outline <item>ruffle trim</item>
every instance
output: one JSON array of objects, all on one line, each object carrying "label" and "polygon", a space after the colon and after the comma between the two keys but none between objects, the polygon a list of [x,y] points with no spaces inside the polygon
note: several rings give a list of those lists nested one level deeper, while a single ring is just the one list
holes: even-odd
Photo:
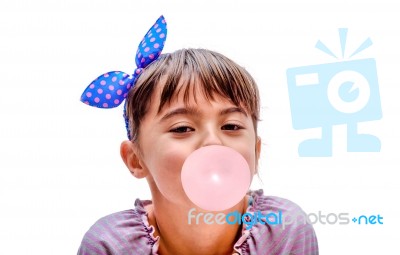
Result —
[{"label": "ruffle trim", "polygon": [[144,200],[136,199],[135,204],[136,211],[141,220],[139,221],[142,223],[143,229],[146,233],[146,238],[148,239],[148,243],[151,247],[151,250],[153,255],[157,255],[157,251],[158,251],[160,236],[154,237],[155,227],[149,224],[148,218],[148,214],[145,208],[145,206],[152,204],[153,203],[149,200]]},{"label": "ruffle trim", "polygon": [[[265,196],[263,196],[263,189],[258,189],[260,190],[250,191],[246,194],[249,196],[248,206],[245,212],[254,215],[254,212],[259,211],[265,210],[267,204],[267,200]],[[246,225],[242,223],[242,235],[239,239],[235,244],[234,247],[234,251],[233,255],[243,255],[245,251],[246,253],[249,249],[248,245],[247,240],[251,235],[254,227],[250,229],[246,229]]]},{"label": "ruffle trim", "polygon": [[[144,200],[136,199],[135,203],[135,207],[138,217],[140,217],[143,229],[146,233],[146,237],[148,240],[148,244],[151,245],[152,254],[156,255],[159,247],[160,236],[155,237],[154,236],[155,229],[154,226],[150,225],[148,221],[148,214],[145,208],[145,206],[152,204],[152,201],[148,200]],[[254,212],[259,211],[265,211],[269,207],[268,202],[268,198],[263,195],[263,189],[258,189],[260,190],[250,191],[246,194],[249,196],[249,204],[245,212],[254,215]],[[246,229],[246,225],[243,223],[242,230],[242,235],[234,245],[233,248],[234,250],[233,255],[243,255],[248,249],[248,243],[245,241],[249,238],[256,227],[256,225],[250,229]]]}]

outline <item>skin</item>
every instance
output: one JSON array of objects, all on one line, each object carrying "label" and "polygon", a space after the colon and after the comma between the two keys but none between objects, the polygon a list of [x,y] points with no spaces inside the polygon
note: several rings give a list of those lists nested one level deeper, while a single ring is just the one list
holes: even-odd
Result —
[{"label": "skin", "polygon": [[[149,108],[140,126],[138,140],[134,143],[127,141],[122,142],[120,151],[122,159],[135,178],[146,178],[151,190],[153,204],[147,207],[149,223],[155,227],[154,236],[160,236],[159,254],[165,255],[174,254],[232,254],[234,245],[241,233],[241,226],[236,224],[232,225],[226,224],[204,224],[202,220],[199,224],[188,224],[188,211],[192,208],[196,208],[196,213],[205,212],[201,209],[196,207],[187,197],[182,187],[180,176],[182,166],[186,158],[195,150],[207,145],[223,145],[233,148],[245,158],[250,167],[253,177],[256,172],[257,164],[260,153],[261,141],[255,132],[252,117],[241,108],[236,106],[226,99],[216,96],[212,102],[204,97],[201,91],[197,88],[196,97],[190,94],[189,103],[185,105],[182,93],[178,95],[157,114],[161,88],[158,88],[153,94]],[[227,213],[236,210],[243,213],[247,206],[247,196],[235,206],[225,211]]]}]

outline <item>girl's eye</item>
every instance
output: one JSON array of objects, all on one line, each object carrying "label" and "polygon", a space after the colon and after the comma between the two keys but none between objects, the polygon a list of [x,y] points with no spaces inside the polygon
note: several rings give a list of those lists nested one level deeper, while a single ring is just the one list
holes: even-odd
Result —
[{"label": "girl's eye", "polygon": [[183,126],[175,128],[171,130],[170,131],[170,132],[177,133],[184,133],[194,131],[194,129],[186,126]]},{"label": "girl's eye", "polygon": [[232,124],[227,124],[221,127],[223,128],[220,129],[225,130],[233,130],[233,131],[237,130],[242,129],[242,127],[238,125]]}]

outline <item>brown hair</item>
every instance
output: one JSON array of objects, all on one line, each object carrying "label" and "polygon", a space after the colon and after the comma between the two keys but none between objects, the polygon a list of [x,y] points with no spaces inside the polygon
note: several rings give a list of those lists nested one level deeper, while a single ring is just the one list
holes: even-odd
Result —
[{"label": "brown hair", "polygon": [[147,67],[138,79],[135,86],[129,93],[127,97],[126,113],[129,120],[130,134],[134,142],[138,137],[140,124],[148,109],[148,106],[156,86],[163,86],[158,111],[159,113],[165,104],[169,102],[182,91],[184,94],[184,100],[187,102],[191,93],[195,91],[194,86],[201,86],[202,91],[207,99],[213,100],[215,95],[226,98],[236,105],[244,108],[252,117],[255,131],[257,135],[257,123],[259,119],[259,94],[257,86],[254,80],[246,70],[228,58],[219,53],[203,49],[183,49],[175,52],[161,55],[158,59]]}]

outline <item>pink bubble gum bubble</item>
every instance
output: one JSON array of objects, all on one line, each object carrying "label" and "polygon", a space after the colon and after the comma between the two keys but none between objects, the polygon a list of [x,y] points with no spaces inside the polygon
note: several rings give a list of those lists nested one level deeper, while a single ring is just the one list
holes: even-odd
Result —
[{"label": "pink bubble gum bubble", "polygon": [[185,161],[182,168],[181,177],[183,188],[188,197],[194,204],[203,209],[209,211],[222,211],[231,208],[242,200],[250,187],[251,176],[249,166],[241,154],[231,148],[218,145],[212,145],[200,148],[189,155]]}]

